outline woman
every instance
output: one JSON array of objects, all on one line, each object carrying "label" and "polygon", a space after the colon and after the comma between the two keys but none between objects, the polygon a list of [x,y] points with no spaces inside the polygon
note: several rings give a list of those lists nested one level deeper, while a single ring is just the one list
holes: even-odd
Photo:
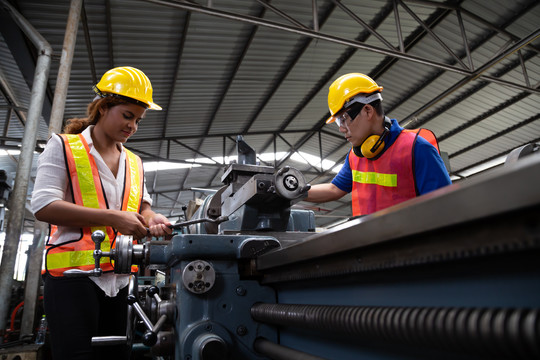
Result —
[{"label": "woman", "polygon": [[114,247],[116,235],[130,235],[137,240],[149,235],[157,237],[172,233],[167,218],[151,210],[151,199],[146,191],[141,159],[122,146],[137,130],[139,123],[148,109],[161,110],[152,100],[152,87],[150,81],[142,71],[131,67],[120,67],[107,71],[94,89],[97,94],[93,102],[88,105],[87,118],[70,120],[64,130],[65,134],[52,136],[38,162],[38,168],[32,200],[32,208],[37,219],[54,225],[58,229],[52,233],[46,247],[44,286],[44,304],[49,326],[53,359],[125,359],[128,353],[124,346],[91,348],[91,336],[125,335],[127,319],[127,304],[126,300],[129,275],[115,274],[109,258],[102,258],[101,267],[104,273],[99,277],[64,277],[64,270],[90,270],[94,268],[92,232],[102,230],[106,235],[101,247],[104,252]]}]

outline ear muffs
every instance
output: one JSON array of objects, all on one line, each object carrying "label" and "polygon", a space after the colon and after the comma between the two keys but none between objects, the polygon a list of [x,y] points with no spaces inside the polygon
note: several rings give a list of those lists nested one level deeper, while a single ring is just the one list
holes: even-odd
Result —
[{"label": "ear muffs", "polygon": [[376,156],[385,148],[385,144],[384,139],[386,136],[387,131],[386,128],[381,136],[377,135],[372,135],[367,138],[360,146],[360,150],[363,156],[369,159]]},{"label": "ear muffs", "polygon": [[385,149],[385,144],[384,139],[388,136],[391,125],[391,121],[385,117],[384,124],[384,132],[380,135],[371,135],[359,146],[353,147],[354,154],[360,157],[364,157],[370,159],[375,157],[381,153]]}]

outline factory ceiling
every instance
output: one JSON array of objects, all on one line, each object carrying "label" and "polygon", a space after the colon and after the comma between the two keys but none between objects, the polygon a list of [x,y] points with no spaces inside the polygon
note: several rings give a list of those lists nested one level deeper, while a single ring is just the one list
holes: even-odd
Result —
[{"label": "factory ceiling", "polygon": [[[400,0],[377,1],[297,0],[215,0],[201,1],[145,0],[84,0],[80,17],[63,118],[83,117],[88,103],[93,99],[92,87],[108,69],[118,66],[134,66],[144,71],[152,81],[155,101],[164,111],[150,111],[127,146],[145,161],[147,187],[154,200],[154,209],[177,221],[190,201],[205,197],[222,186],[221,177],[232,156],[236,155],[235,139],[239,134],[260,156],[260,164],[277,168],[289,166],[299,169],[310,184],[330,181],[350,148],[335,125],[326,125],[328,87],[339,75],[358,71],[369,75],[382,86],[386,114],[406,128],[426,127],[438,135],[441,151],[446,153],[453,181],[465,181],[480,168],[500,164],[511,150],[540,140],[540,39],[540,4],[535,0],[492,0],[434,1]],[[70,0],[0,0],[0,112],[1,146],[8,154],[0,156],[0,166],[14,179],[18,161],[17,149],[22,145],[38,51],[13,19],[13,8],[49,43],[53,50],[46,94],[37,132],[37,148],[28,189],[31,194],[39,152],[46,142],[70,7]],[[338,201],[317,205],[301,202],[296,206],[315,210],[318,226],[326,226],[351,215],[349,196]],[[159,171],[150,168],[151,163],[160,161]]]}]

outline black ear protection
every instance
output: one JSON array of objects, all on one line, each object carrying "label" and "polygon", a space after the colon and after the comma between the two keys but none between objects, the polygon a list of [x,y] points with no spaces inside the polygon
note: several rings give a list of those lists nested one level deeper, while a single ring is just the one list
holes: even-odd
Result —
[{"label": "black ear protection", "polygon": [[368,136],[361,145],[353,147],[354,154],[360,157],[365,157],[369,159],[373,158],[380,154],[385,147],[384,139],[388,136],[391,126],[391,122],[389,118],[385,116],[383,125],[385,129],[381,135],[372,135]]}]

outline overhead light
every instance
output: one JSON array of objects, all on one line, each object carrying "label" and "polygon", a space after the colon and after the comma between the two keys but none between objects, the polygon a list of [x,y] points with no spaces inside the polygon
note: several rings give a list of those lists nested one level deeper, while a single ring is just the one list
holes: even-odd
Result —
[{"label": "overhead light", "polygon": [[150,172],[162,170],[170,170],[186,168],[199,167],[202,165],[194,164],[180,163],[174,162],[159,161],[155,162],[143,162],[144,171],[146,172]]},{"label": "overhead light", "polygon": [[0,156],[6,156],[10,155],[12,156],[16,156],[20,155],[20,150],[16,150],[8,149],[9,150],[4,149],[0,149]]},{"label": "overhead light", "polygon": [[291,156],[291,160],[305,164],[307,160],[307,162],[317,168],[321,168],[321,165],[323,170],[327,170],[332,168],[335,164],[335,162],[330,160],[323,159],[321,163],[321,158],[307,153],[301,152],[296,152]]},{"label": "overhead light", "polygon": [[458,176],[464,177],[468,177],[479,173],[504,163],[508,155],[504,155],[483,163],[469,169],[457,173]]},{"label": "overhead light", "polygon": [[[315,167],[320,168],[321,166],[321,158],[304,152],[295,152],[290,156],[290,160],[304,164],[307,162]],[[224,161],[223,157],[218,156],[210,158],[203,157],[199,158],[186,159],[187,162],[192,162],[202,164],[227,164],[237,161],[237,156],[226,156]],[[273,153],[269,152],[256,155],[258,160],[270,163],[275,160],[279,161],[285,157],[289,152],[279,152]],[[342,166],[342,164],[336,166],[334,161],[323,159],[322,162],[322,166],[323,170],[327,170],[331,169],[331,172],[338,173]]]}]

